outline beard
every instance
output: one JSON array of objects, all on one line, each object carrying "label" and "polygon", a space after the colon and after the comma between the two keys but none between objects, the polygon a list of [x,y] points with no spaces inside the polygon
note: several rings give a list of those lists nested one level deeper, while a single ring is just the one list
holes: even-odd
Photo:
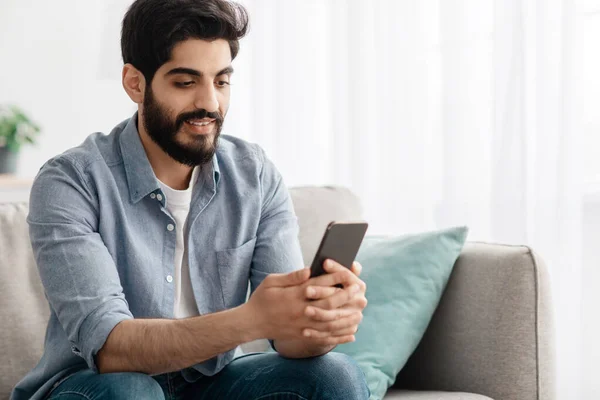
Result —
[{"label": "beard", "polygon": [[[219,112],[209,112],[203,109],[177,115],[176,120],[171,119],[167,108],[163,106],[155,99],[150,85],[147,85],[143,104],[144,108],[143,123],[147,133],[154,142],[167,154],[176,161],[182,164],[193,167],[211,162],[216,150],[224,119]],[[199,135],[191,135],[190,143],[183,143],[177,139],[178,133],[183,133],[181,129],[186,121],[192,119],[201,119],[210,118],[215,119],[214,133]]]}]

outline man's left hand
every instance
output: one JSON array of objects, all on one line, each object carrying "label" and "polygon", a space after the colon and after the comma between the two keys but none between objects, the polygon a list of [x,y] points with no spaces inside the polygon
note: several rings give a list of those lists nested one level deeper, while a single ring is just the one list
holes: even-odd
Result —
[{"label": "man's left hand", "polygon": [[[314,329],[305,329],[303,333],[308,337],[316,337],[343,336],[355,334],[362,319],[362,312],[367,305],[366,292],[366,284],[359,277],[363,268],[358,262],[354,262],[350,270],[333,260],[326,260],[324,264],[325,271],[329,274],[344,271],[351,276],[343,289],[335,287],[318,285],[318,278],[313,278],[307,282],[304,292],[307,299],[311,300],[311,304],[305,308],[305,314],[315,321]],[[349,294],[350,289],[356,285],[357,289],[354,293]]]}]

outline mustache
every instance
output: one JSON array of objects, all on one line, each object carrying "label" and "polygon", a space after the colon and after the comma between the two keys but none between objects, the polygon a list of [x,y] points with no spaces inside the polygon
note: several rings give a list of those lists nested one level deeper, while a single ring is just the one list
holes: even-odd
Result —
[{"label": "mustache", "polygon": [[176,126],[177,130],[182,126],[184,122],[190,119],[199,119],[208,118],[215,119],[216,125],[218,126],[222,125],[223,121],[223,116],[218,112],[209,112],[204,109],[200,109],[192,112],[184,113],[179,115],[176,120]]}]

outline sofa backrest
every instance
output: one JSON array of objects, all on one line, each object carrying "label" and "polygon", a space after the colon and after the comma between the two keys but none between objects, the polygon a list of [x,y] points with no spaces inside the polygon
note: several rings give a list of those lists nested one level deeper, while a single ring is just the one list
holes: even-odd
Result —
[{"label": "sofa backrest", "polygon": [[326,228],[331,221],[358,221],[362,219],[362,211],[359,199],[349,190],[342,187],[322,186],[291,187],[290,192],[300,228],[299,237],[305,265],[310,265],[319,245]]},{"label": "sofa backrest", "polygon": [[28,208],[26,203],[0,203],[0,355],[0,399],[8,398],[12,388],[40,359],[42,353],[46,325],[49,317],[49,308],[33,256],[29,240],[26,219]]}]

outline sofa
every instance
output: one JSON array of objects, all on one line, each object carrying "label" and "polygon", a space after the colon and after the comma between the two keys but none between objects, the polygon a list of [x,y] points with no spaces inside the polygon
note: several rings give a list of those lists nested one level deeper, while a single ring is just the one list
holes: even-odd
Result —
[{"label": "sofa", "polygon": [[[386,395],[387,400],[555,400],[554,332],[547,270],[542,260],[529,247],[469,242],[458,259],[439,305],[421,342]],[[16,382],[35,365],[41,356],[49,309],[32,254],[25,221],[28,209],[26,201],[2,203],[0,198],[0,399],[7,398]],[[300,227],[300,238],[305,264],[309,264],[327,224],[331,220],[362,220],[362,212],[358,198],[347,189],[339,187],[297,187],[290,189]],[[264,340],[242,345],[244,352],[266,349]],[[402,340],[402,333],[398,331],[398,340]]]}]

